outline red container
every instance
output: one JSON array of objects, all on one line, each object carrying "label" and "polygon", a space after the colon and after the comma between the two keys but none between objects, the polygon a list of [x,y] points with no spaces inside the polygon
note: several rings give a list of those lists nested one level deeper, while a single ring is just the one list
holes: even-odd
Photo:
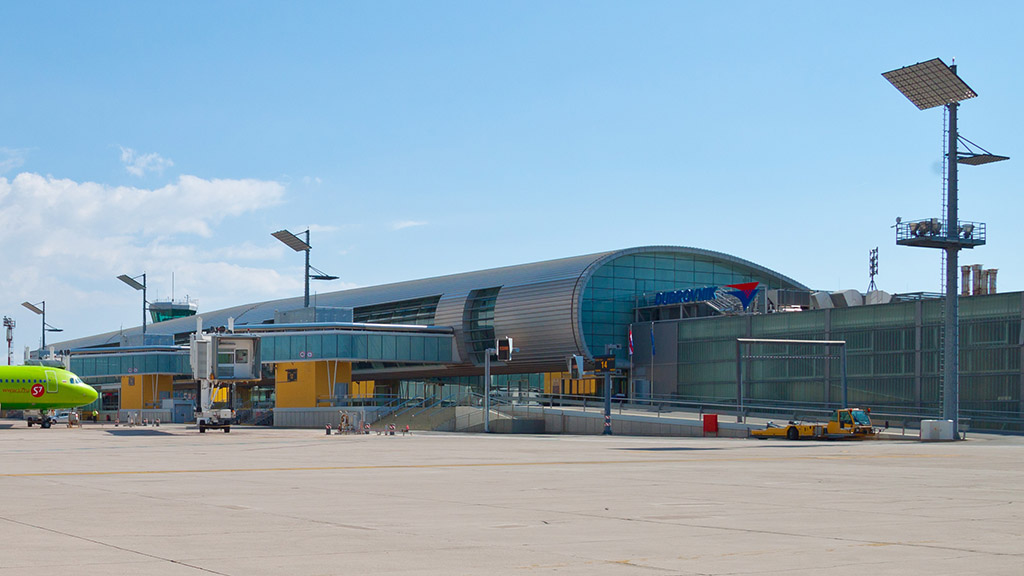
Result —
[{"label": "red container", "polygon": [[718,425],[718,414],[704,414],[703,417],[703,431],[706,436],[709,433],[714,433],[716,436],[719,430]]}]

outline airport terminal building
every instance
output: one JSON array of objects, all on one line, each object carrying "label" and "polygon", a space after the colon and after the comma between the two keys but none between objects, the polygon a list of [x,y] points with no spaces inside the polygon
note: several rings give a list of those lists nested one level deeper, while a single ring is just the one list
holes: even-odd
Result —
[{"label": "airport terminal building", "polygon": [[[200,319],[204,329],[226,329],[259,335],[262,379],[239,385],[233,402],[240,409],[289,410],[337,405],[380,397],[454,397],[483,392],[484,355],[497,338],[512,337],[517,350],[510,362],[492,362],[493,389],[522,396],[596,395],[602,391],[593,377],[573,378],[566,361],[577,354],[589,361],[610,352],[617,358],[613,392],[632,399],[795,406],[836,407],[842,371],[840,357],[826,347],[810,344],[738,343],[738,339],[845,341],[849,401],[913,414],[938,414],[941,404],[942,299],[925,294],[901,295],[815,292],[798,281],[747,260],[704,249],[670,246],[649,246],[322,294],[306,309],[302,297],[248,304],[150,324],[143,339],[141,327],[53,344],[68,353],[71,370],[100,389],[103,411],[169,408],[186,420],[197,385],[189,366],[187,344]],[[961,297],[961,411],[976,427],[1012,428],[1020,426],[1022,412],[1024,292]]]}]

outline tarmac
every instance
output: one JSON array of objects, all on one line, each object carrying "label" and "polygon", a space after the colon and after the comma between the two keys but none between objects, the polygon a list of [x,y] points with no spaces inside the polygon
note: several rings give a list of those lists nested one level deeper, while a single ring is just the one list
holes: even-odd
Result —
[{"label": "tarmac", "polygon": [[971,434],[966,441],[942,443],[907,441],[824,442],[744,439],[418,433],[407,436],[326,435],[324,431],[234,427],[229,435],[180,425],[128,428],[87,424],[82,428],[28,429],[23,422],[0,419],[0,574],[263,575],[690,574],[1014,574],[1024,574],[1024,437]]}]

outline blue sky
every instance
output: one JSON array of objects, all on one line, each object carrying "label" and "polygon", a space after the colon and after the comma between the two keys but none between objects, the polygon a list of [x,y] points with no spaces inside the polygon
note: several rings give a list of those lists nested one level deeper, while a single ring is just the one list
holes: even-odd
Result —
[{"label": "blue sky", "polygon": [[696,246],[748,258],[818,289],[867,288],[868,250],[880,247],[879,288],[893,292],[940,291],[939,252],[894,246],[893,220],[939,216],[941,195],[942,110],[919,111],[880,76],[885,71],[937,57],[958,63],[960,76],[981,95],[961,105],[960,133],[1011,162],[961,169],[961,219],[988,222],[988,246],[961,254],[961,261],[998,269],[1001,291],[1024,290],[1015,230],[1024,208],[1020,182],[1022,8],[1017,3],[881,2],[408,2],[25,2],[0,5],[0,232],[6,276],[0,280],[0,313],[16,318],[15,358],[39,343],[39,319],[19,304],[47,300],[47,321],[66,331],[48,336],[49,342],[139,325],[140,296],[114,278],[121,273],[148,275],[151,298],[171,296],[196,298],[202,311],[302,293],[302,258],[269,236],[275,229],[312,229],[312,263],[342,279],[312,286],[322,292],[650,244]]}]

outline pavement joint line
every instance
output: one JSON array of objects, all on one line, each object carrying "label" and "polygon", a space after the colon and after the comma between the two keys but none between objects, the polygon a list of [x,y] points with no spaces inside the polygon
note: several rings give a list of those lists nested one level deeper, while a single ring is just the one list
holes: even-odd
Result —
[{"label": "pavement joint line", "polygon": [[[726,526],[693,522],[673,522],[650,518],[595,514],[591,513],[563,511],[562,513],[582,517],[586,517],[602,520],[612,519],[627,522],[646,523],[662,525],[683,526],[715,531],[733,532],[774,536],[782,536],[791,538],[824,539],[850,544],[865,546],[889,546],[940,550],[975,555],[989,554],[998,556],[1017,557],[1024,556],[1024,552],[1019,553],[1005,552],[995,552],[963,547],[937,545],[926,542],[902,541],[885,541],[856,538],[834,535],[809,534],[797,532]],[[501,505],[488,505],[497,508],[509,508]]]},{"label": "pavement joint line", "polygon": [[553,466],[651,464],[705,463],[712,462],[817,460],[843,460],[956,458],[960,456],[941,454],[880,454],[860,455],[851,454],[838,456],[789,456],[737,458],[704,458],[570,461],[530,462],[503,462],[369,465],[340,466],[288,467],[202,469],[162,470],[87,471],[63,472],[3,473],[0,477],[14,478],[21,477],[59,477],[82,476],[137,475],[261,472],[322,471],[401,469],[464,468]]},{"label": "pavement joint line", "polygon": [[0,520],[27,527],[32,528],[75,539],[133,554],[169,563],[220,576],[230,576],[230,575],[184,562],[131,549],[90,538],[37,525],[5,517],[0,516]]}]

